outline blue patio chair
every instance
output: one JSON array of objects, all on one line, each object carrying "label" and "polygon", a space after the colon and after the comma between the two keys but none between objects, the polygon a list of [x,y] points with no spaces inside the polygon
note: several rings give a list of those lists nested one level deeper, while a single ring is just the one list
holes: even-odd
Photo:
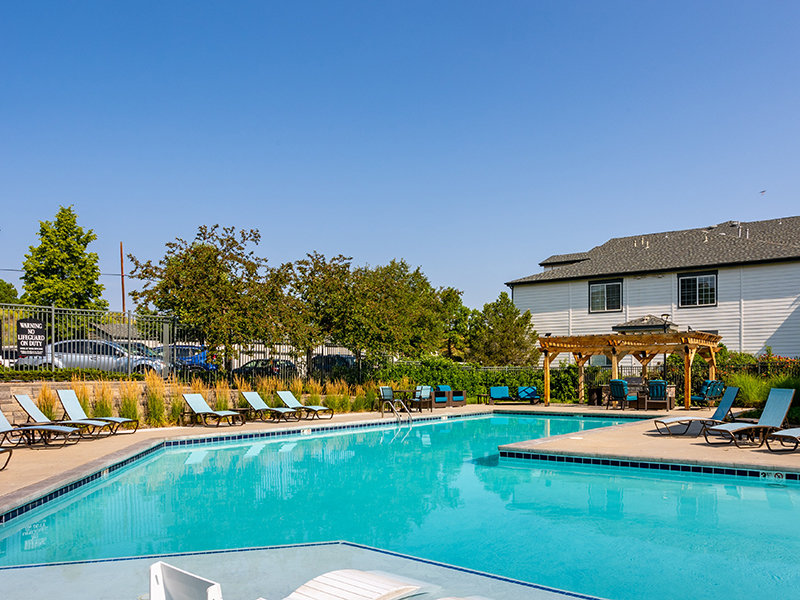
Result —
[{"label": "blue patio chair", "polygon": [[73,390],[57,390],[57,394],[67,415],[71,421],[93,421],[103,423],[108,423],[112,433],[116,434],[122,425],[133,425],[133,429],[127,430],[128,433],[135,433],[139,425],[139,419],[130,419],[122,417],[97,417],[89,419],[82,407],[76,394]]},{"label": "blue patio chair", "polygon": [[438,407],[442,402],[446,402],[446,406],[454,407],[455,406],[464,406],[466,403],[466,392],[462,390],[452,390],[450,385],[437,385],[434,394],[434,401]]},{"label": "blue patio chair", "polygon": [[521,401],[528,401],[531,405],[541,401],[541,398],[536,387],[534,386],[520,386],[517,390],[517,399]]},{"label": "blue patio chair", "polygon": [[610,397],[606,408],[608,409],[612,403],[616,402],[622,410],[631,404],[636,403],[638,409],[638,396],[635,394],[628,394],[628,382],[621,379],[612,379],[610,382]]},{"label": "blue patio chair", "polygon": [[510,401],[514,399],[509,395],[509,390],[508,386],[491,386],[489,395],[491,404],[501,400]]},{"label": "blue patio chair", "polygon": [[[15,426],[10,423],[4,414],[0,409],[0,447],[7,442],[16,445],[23,444],[29,446],[40,442],[46,445],[52,445],[59,441],[61,446],[69,442],[77,442],[80,437],[78,428],[57,425],[43,424]],[[10,459],[10,452],[7,458]]]},{"label": "blue patio chair", "polygon": [[[701,427],[698,431],[698,435],[706,427],[718,425],[728,420],[734,420],[732,412],[732,406],[739,391],[739,388],[734,386],[728,386],[724,393],[714,414],[710,417],[688,416],[681,416],[669,417],[655,420],[656,429],[660,434],[677,435],[682,435],[686,434],[693,423],[700,423]],[[678,426],[683,425],[683,429],[679,431],[671,429],[672,426]]]},{"label": "blue patio chair", "polygon": [[67,420],[53,421],[47,417],[27,394],[14,394],[13,396],[28,416],[25,425],[57,425],[78,428],[81,437],[89,438],[112,433],[108,423],[90,420],[80,421],[82,420],[75,421]]},{"label": "blue patio chair", "polygon": [[723,395],[724,383],[719,380],[704,380],[704,381],[698,394],[691,396],[691,404],[697,406],[709,406],[710,402],[717,400]]},{"label": "blue patio chair", "polygon": [[[795,393],[795,389],[771,388],[760,419],[756,424],[743,422],[725,423],[711,427],[704,428],[703,432],[707,443],[712,445],[729,444],[733,442],[739,448],[739,441],[746,437],[754,445],[756,434],[759,439],[758,447],[762,446],[770,434],[782,428],[785,421]],[[713,441],[709,438],[709,434],[715,439],[721,441]]]}]

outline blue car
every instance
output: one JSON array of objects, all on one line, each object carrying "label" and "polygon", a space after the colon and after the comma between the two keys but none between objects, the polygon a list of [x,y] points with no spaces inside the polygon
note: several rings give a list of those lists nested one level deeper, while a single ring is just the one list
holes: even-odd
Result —
[{"label": "blue car", "polygon": [[[173,344],[170,347],[170,358],[177,368],[198,371],[215,371],[219,368],[212,362],[216,359],[215,355],[209,354],[209,350],[205,347],[197,345]],[[163,356],[163,346],[155,349]]]}]

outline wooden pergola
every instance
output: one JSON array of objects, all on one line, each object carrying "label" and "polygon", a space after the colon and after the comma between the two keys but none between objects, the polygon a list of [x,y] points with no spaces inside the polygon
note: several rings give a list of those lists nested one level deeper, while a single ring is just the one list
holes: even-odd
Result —
[{"label": "wooden pergola", "polygon": [[642,378],[646,377],[648,364],[659,354],[678,354],[684,358],[684,404],[686,409],[690,408],[691,394],[691,367],[695,355],[700,355],[709,362],[709,379],[716,379],[716,354],[719,350],[719,342],[722,338],[718,335],[699,331],[675,332],[636,334],[606,334],[594,335],[539,337],[539,347],[544,357],[544,404],[550,404],[550,365],[559,354],[568,353],[572,355],[578,367],[578,393],[580,402],[584,401],[584,366],[593,355],[606,355],[611,362],[612,379],[617,379],[619,374],[619,361],[626,356],[631,355],[642,365]]}]

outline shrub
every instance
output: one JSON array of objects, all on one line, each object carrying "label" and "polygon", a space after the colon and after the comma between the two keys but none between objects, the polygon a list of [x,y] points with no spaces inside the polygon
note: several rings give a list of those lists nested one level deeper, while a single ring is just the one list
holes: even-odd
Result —
[{"label": "shrub", "polygon": [[83,410],[87,415],[91,414],[90,391],[89,387],[85,380],[80,378],[76,375],[73,375],[71,382],[71,386],[76,395]]},{"label": "shrub", "polygon": [[313,396],[314,395],[321,396],[324,390],[324,388],[322,384],[314,378],[310,378],[305,384],[305,388],[308,393]]},{"label": "shrub", "polygon": [[120,417],[137,420],[140,418],[139,409],[139,401],[141,393],[139,384],[132,380],[122,381],[119,388],[120,396]]},{"label": "shrub", "polygon": [[[53,370],[47,369],[14,369],[0,370],[0,381],[4,382],[11,381],[19,382],[56,381],[71,381],[75,378],[90,380],[98,380],[102,378],[114,381],[127,379],[129,377],[124,373],[119,373],[102,371],[98,369],[57,369]],[[132,374],[131,378],[135,380],[144,380],[143,374]]]},{"label": "shrub", "polygon": [[766,400],[771,386],[769,380],[756,376],[745,373],[735,373],[727,377],[726,385],[738,387],[739,391],[736,402],[736,406],[751,407],[761,407]]},{"label": "shrub", "polygon": [[302,396],[304,386],[303,381],[300,377],[294,377],[289,383],[289,389],[296,398],[300,400]]},{"label": "shrub", "polygon": [[147,423],[154,427],[159,427],[166,424],[165,405],[165,398],[166,394],[165,383],[163,379],[153,371],[149,371],[145,377],[146,398],[147,410]]},{"label": "shrub", "polygon": [[240,391],[253,391],[249,380],[238,375],[234,375],[233,379],[235,388]]},{"label": "shrub", "polygon": [[56,395],[47,383],[43,383],[37,398],[37,404],[40,410],[51,420],[57,420],[56,407]]},{"label": "shrub", "polygon": [[171,390],[169,408],[169,422],[175,424],[181,424],[185,401],[183,398],[186,388],[185,384],[172,375],[169,381],[169,389]]},{"label": "shrub", "polygon": [[113,413],[113,391],[109,382],[105,380],[102,380],[94,385],[94,389],[95,401],[92,413],[92,417],[110,417]]},{"label": "shrub", "polygon": [[225,380],[221,378],[216,381],[214,392],[215,392],[215,402],[214,409],[220,411],[229,409],[230,403],[230,390]]},{"label": "shrub", "polygon": [[255,386],[257,391],[267,405],[274,407],[278,406],[279,404],[275,396],[278,386],[278,379],[263,376],[256,379]]}]

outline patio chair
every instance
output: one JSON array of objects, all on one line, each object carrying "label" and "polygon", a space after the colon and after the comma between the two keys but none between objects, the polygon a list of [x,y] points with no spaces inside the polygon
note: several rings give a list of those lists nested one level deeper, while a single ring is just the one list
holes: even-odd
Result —
[{"label": "patio chair", "polygon": [[[687,433],[693,423],[701,423],[701,428],[698,432],[698,435],[704,428],[720,424],[728,420],[733,421],[732,406],[739,391],[739,387],[728,386],[714,414],[710,417],[688,416],[682,416],[668,417],[655,420],[656,429],[660,434],[677,435],[683,435]],[[684,425],[683,429],[679,431],[675,431],[670,427],[679,425]]]},{"label": "patio chair", "polygon": [[462,406],[466,405],[466,390],[453,390],[448,386],[437,386],[437,390],[438,389],[450,392],[449,401],[449,406],[453,407]]},{"label": "patio chair", "polygon": [[122,425],[134,424],[134,427],[127,433],[134,433],[138,429],[139,423],[139,419],[130,419],[122,417],[97,417],[89,419],[82,407],[76,394],[73,390],[57,390],[58,396],[69,419],[75,421],[93,421],[103,423],[110,423],[111,433],[116,434]]},{"label": "patio chair", "polygon": [[[738,439],[746,437],[754,444],[756,434],[759,438],[758,447],[762,446],[770,433],[781,428],[785,421],[795,393],[795,389],[771,388],[769,395],[761,416],[757,423],[741,422],[725,423],[711,427],[704,428],[703,433],[708,444],[715,445],[735,443],[740,448]],[[709,434],[718,439],[722,437],[722,441],[710,441]]]},{"label": "patio chair", "polygon": [[628,394],[628,382],[622,379],[612,379],[610,382],[610,398],[605,408],[609,409],[612,403],[616,402],[622,410],[634,403],[638,406],[639,400],[637,394]]},{"label": "patio chair", "polygon": [[150,600],[222,600],[222,593],[220,584],[183,570],[163,562],[159,561],[150,566]]},{"label": "patio chair", "polygon": [[192,424],[201,422],[205,426],[209,425],[208,419],[216,420],[217,428],[222,422],[226,422],[230,425],[244,425],[245,420],[243,415],[239,412],[227,410],[222,410],[218,411],[211,408],[200,393],[183,393],[183,397],[192,412]]},{"label": "patio chair", "polygon": [[290,417],[294,420],[299,420],[300,416],[296,410],[288,407],[271,407],[267,405],[257,391],[242,391],[241,393],[249,405],[254,414],[264,422],[267,416],[276,421],[284,420],[288,422]]},{"label": "patio chair", "polygon": [[7,466],[11,458],[13,452],[11,448],[0,448],[0,455],[5,455],[6,457],[2,467],[0,467],[0,470],[4,470]]},{"label": "patio chair", "polygon": [[526,401],[531,404],[535,404],[541,401],[541,398],[536,387],[534,386],[520,386],[517,390],[517,399],[521,401]]},{"label": "patio chair", "polygon": [[58,441],[62,446],[69,442],[77,442],[80,436],[77,428],[55,425],[32,425],[14,426],[9,422],[4,413],[0,410],[0,447],[7,442],[17,446],[22,444],[30,446],[40,442],[45,445],[54,445]]},{"label": "patio chair", "polygon": [[364,600],[399,600],[423,593],[424,584],[411,580],[403,579],[387,573],[362,571],[354,569],[345,569],[327,572],[310,580],[298,588],[283,600],[349,600],[353,599]]},{"label": "patio chair", "polygon": [[53,421],[48,418],[39,408],[29,395],[25,394],[13,394],[14,397],[27,415],[27,422],[23,425],[58,425],[77,428],[81,437],[87,438],[92,437],[97,437],[105,433],[110,435],[112,431],[105,422],[88,420],[82,421],[73,421],[69,420]]},{"label": "patio chair", "polygon": [[724,383],[719,380],[704,380],[698,395],[691,395],[691,404],[695,406],[709,406],[710,402],[717,400],[723,395]]},{"label": "patio chair", "polygon": [[295,410],[300,414],[305,414],[307,418],[311,418],[312,420],[316,417],[321,419],[322,415],[326,415],[329,419],[333,417],[334,413],[333,408],[317,405],[310,405],[306,406],[302,404],[296,399],[291,391],[278,391],[277,393],[279,397],[286,406]]}]

